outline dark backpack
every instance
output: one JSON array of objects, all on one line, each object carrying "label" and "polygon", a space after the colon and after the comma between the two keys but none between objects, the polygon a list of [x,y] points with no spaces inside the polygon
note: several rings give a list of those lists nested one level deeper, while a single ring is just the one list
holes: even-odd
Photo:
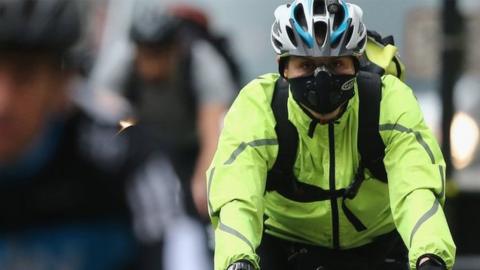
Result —
[{"label": "dark backpack", "polygon": [[[357,77],[359,104],[358,141],[357,145],[361,158],[360,165],[350,186],[344,189],[328,190],[301,182],[294,176],[293,169],[296,158],[298,145],[298,132],[294,125],[288,120],[288,113],[287,102],[289,85],[283,78],[277,79],[272,99],[271,106],[276,122],[275,130],[278,138],[278,152],[276,162],[268,173],[266,191],[275,190],[283,196],[292,200],[302,202],[308,202],[329,200],[343,197],[343,201],[354,198],[364,180],[364,169],[367,168],[375,178],[387,184],[387,176],[383,160],[385,153],[385,146],[380,136],[379,129],[380,104],[382,92],[382,86],[381,75],[391,74],[404,79],[404,67],[396,53],[396,49],[393,45],[393,37],[382,38],[376,32],[369,32],[369,36],[366,53],[360,61],[360,71]],[[342,207],[346,216],[358,232],[367,229],[342,202]]]}]

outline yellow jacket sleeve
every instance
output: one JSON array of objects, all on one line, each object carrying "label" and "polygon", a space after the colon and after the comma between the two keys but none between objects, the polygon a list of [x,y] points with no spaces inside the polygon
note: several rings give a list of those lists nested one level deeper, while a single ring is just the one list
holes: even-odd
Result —
[{"label": "yellow jacket sleeve", "polygon": [[207,173],[207,186],[209,210],[215,233],[215,270],[224,270],[232,263],[241,259],[246,259],[253,262],[258,270],[258,258],[254,251],[260,244],[263,228],[263,197],[267,172],[273,164],[278,146],[274,128],[275,122],[269,105],[273,89],[272,77],[269,84],[263,82],[263,78],[259,78],[248,85],[242,90],[226,116],[225,123],[214,159]]},{"label": "yellow jacket sleeve", "polygon": [[434,137],[426,125],[417,101],[410,88],[393,76],[385,76],[383,80],[384,88],[381,105],[380,132],[386,146],[384,163],[387,170],[391,209],[396,226],[404,242],[409,249],[409,259],[411,269],[416,269],[416,263],[419,257],[426,254],[431,254],[442,258],[445,262],[448,269],[452,268],[456,249],[449,230],[442,207],[445,200],[445,163],[439,147]]}]

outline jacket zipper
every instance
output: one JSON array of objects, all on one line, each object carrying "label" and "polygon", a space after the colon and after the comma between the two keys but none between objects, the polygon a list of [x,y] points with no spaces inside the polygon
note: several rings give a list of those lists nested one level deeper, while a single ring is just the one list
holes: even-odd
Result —
[{"label": "jacket zipper", "polygon": [[[334,128],[334,124],[329,122],[328,126],[329,140],[329,154],[330,158],[329,175],[329,185],[331,194],[334,194],[336,190],[335,179],[335,151]],[[339,249],[339,220],[338,205],[338,201],[336,197],[332,196],[330,199],[331,206],[332,220],[332,225],[333,249]]]}]

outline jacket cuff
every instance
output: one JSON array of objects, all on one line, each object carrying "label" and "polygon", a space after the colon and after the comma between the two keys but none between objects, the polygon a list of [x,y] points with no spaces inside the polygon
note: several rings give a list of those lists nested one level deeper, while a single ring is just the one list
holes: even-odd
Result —
[{"label": "jacket cuff", "polygon": [[427,260],[437,266],[440,266],[441,268],[442,269],[447,270],[446,264],[443,259],[438,256],[434,254],[424,254],[417,259],[416,265],[416,269],[420,269],[420,262],[423,260],[421,259],[427,258],[430,260]]}]

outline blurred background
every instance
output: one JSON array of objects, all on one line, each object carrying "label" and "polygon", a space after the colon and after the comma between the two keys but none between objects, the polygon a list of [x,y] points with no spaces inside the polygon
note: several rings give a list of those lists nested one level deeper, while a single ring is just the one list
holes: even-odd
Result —
[{"label": "blurred background", "polygon": [[[480,157],[479,146],[480,102],[480,38],[480,0],[349,0],[362,7],[367,27],[384,35],[393,35],[407,69],[407,83],[414,89],[428,123],[441,143],[448,165],[447,214],[457,245],[459,258],[456,269],[480,269],[480,218],[476,209],[480,204]],[[128,27],[136,6],[157,2],[165,6],[175,3],[187,3],[200,8],[206,12],[215,31],[225,36],[241,65],[243,84],[261,74],[277,71],[276,62],[269,38],[274,8],[285,1],[259,0],[230,1],[222,0],[89,0],[88,39],[91,55],[89,68],[91,85],[100,91],[104,88],[113,70],[120,67],[122,60],[132,53],[132,46],[128,40]]]}]

